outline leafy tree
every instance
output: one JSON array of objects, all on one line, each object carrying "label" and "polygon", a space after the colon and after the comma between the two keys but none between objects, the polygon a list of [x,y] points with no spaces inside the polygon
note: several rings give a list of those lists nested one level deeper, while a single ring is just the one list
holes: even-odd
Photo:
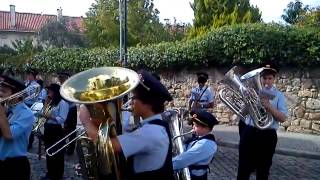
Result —
[{"label": "leafy tree", "polygon": [[190,36],[192,37],[198,33],[203,33],[203,31],[207,31],[211,28],[217,28],[221,27],[225,25],[229,25],[245,23],[253,23],[261,21],[261,14],[258,8],[250,5],[249,0],[194,0],[190,7],[194,10],[194,30],[190,31],[193,32]]},{"label": "leafy tree", "polygon": [[119,1],[115,0],[96,0],[96,3],[92,4],[92,6],[86,14],[87,18],[85,21],[86,30],[86,34],[92,46],[98,46],[107,47],[111,45],[115,45],[119,43],[119,10],[118,12],[119,5]]},{"label": "leafy tree", "polygon": [[12,47],[6,46],[1,47],[0,50],[0,61],[1,59],[2,63],[6,63],[9,62],[15,64],[23,64],[28,63],[31,58],[37,53],[42,51],[42,46],[38,45],[39,44],[34,45],[33,42],[33,40],[28,38],[29,39],[18,40],[12,41],[11,44]]},{"label": "leafy tree", "polygon": [[40,37],[40,41],[47,45],[47,46],[58,47],[84,47],[86,46],[86,42],[83,35],[82,36],[78,28],[73,24],[71,24],[71,28],[68,28],[66,24],[66,19],[62,18],[58,21],[54,20],[49,22],[44,26],[42,28],[39,33]]},{"label": "leafy tree", "polygon": [[290,24],[296,24],[301,16],[301,15],[305,14],[308,10],[308,6],[303,6],[303,4],[300,0],[297,0],[293,1],[288,4],[286,9],[284,9],[284,14],[281,16],[284,21]]},{"label": "leafy tree", "polygon": [[[159,15],[159,11],[154,7],[153,0],[130,0],[127,5],[128,5],[127,25],[128,27],[128,45],[131,46],[138,44],[146,44],[155,43],[168,40],[168,34],[165,30],[164,26],[160,22],[158,15]],[[87,14],[87,18],[88,17],[85,21],[86,29],[86,34],[89,39],[92,46],[104,46],[102,47],[119,46],[119,0],[96,0],[96,3],[92,4],[92,6]]]},{"label": "leafy tree", "polygon": [[179,41],[183,39],[189,30],[190,30],[191,26],[190,24],[182,23],[177,22],[176,18],[174,18],[173,24],[172,22],[171,24],[169,19],[165,19],[166,23],[165,24],[165,29],[168,33],[168,35],[167,39],[169,39],[169,41]]},{"label": "leafy tree", "polygon": [[320,6],[314,8],[312,8],[307,11],[303,14],[302,14],[296,23],[296,25],[301,26],[309,27],[313,27],[320,28]]}]

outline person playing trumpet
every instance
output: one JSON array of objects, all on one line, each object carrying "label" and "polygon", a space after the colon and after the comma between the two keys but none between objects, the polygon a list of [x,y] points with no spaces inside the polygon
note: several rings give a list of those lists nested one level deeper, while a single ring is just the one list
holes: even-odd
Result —
[{"label": "person playing trumpet", "polygon": [[[0,106],[0,173],[1,177],[5,177],[9,178],[13,180],[30,180],[30,165],[27,157],[27,153],[28,139],[30,134],[32,130],[33,124],[35,120],[34,116],[32,112],[23,101],[22,97],[12,100],[7,103],[5,107],[2,103]],[[14,79],[7,76],[1,75],[0,78],[0,98],[3,99],[23,90],[27,87],[24,84]]]},{"label": "person playing trumpet", "polygon": [[[116,137],[111,138],[114,152],[118,154],[122,152],[127,159],[129,166],[129,172],[126,173],[128,179],[160,179],[173,180],[172,159],[172,152],[171,135],[169,129],[168,123],[162,120],[161,114],[164,110],[164,102],[173,100],[165,86],[150,73],[146,71],[140,71],[140,82],[136,88],[131,92],[133,93],[132,100],[133,114],[139,116],[143,119],[140,127],[132,132],[125,133]],[[90,113],[86,107],[83,104],[80,108],[80,113],[79,117],[89,137],[95,142],[97,141],[98,129],[91,120]]]},{"label": "person playing trumpet", "polygon": [[[50,105],[52,110],[45,114],[40,112],[40,116],[45,117],[46,121],[44,125],[44,143],[46,150],[58,141],[63,138],[64,135],[62,127],[67,117],[69,109],[69,104],[63,100],[60,94],[60,85],[54,83],[46,87],[48,91],[47,101],[51,101]],[[47,172],[45,176],[42,178],[43,180],[48,179],[53,179],[57,180],[63,178],[64,168],[64,151],[60,151],[60,152],[53,156],[46,155]],[[58,149],[59,148],[64,145],[63,141]]]},{"label": "person playing trumpet", "polygon": [[216,118],[210,113],[204,110],[195,110],[190,113],[192,117],[191,120],[193,124],[193,130],[196,135],[189,139],[185,143],[186,151],[173,158],[173,169],[176,171],[184,168],[189,167],[191,178],[191,180],[207,180],[207,171],[209,168],[209,164],[212,160],[217,150],[217,146],[214,135],[211,132],[213,128],[218,122]]}]

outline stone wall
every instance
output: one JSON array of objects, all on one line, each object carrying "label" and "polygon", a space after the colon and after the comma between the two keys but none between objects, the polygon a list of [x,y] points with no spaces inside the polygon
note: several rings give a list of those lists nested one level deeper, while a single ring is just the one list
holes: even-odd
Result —
[{"label": "stone wall", "polygon": [[[278,75],[276,84],[277,88],[285,94],[287,102],[289,116],[287,121],[281,124],[281,128],[286,131],[317,134],[320,134],[320,93],[319,89],[320,85],[320,72],[318,69],[305,71],[300,69],[286,68],[288,69],[281,69]],[[189,71],[185,70],[178,72],[162,72],[160,74],[164,82],[174,97],[174,106],[179,107],[186,107],[190,93],[192,87],[197,85],[195,71]],[[222,123],[229,124],[236,124],[238,120],[237,116],[230,111],[220,100],[218,96],[218,92],[224,85],[218,82],[223,79],[225,73],[229,69],[203,69],[200,71],[204,71],[209,74],[210,78],[208,82],[209,86],[215,91],[215,104],[214,108],[210,110]]]}]

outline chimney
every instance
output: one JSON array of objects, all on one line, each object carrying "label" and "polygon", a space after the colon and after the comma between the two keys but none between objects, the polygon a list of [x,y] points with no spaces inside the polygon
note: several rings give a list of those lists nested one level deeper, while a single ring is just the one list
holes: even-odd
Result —
[{"label": "chimney", "polygon": [[10,22],[11,28],[15,28],[16,26],[16,16],[15,9],[15,5],[10,5],[10,20],[11,24]]},{"label": "chimney", "polygon": [[57,8],[57,21],[61,21],[62,17],[63,17],[62,14],[62,9],[61,6],[58,10]]}]

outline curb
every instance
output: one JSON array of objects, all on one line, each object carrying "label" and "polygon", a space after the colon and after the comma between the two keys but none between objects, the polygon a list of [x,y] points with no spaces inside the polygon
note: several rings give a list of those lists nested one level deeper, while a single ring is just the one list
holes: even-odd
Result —
[{"label": "curb", "polygon": [[[320,160],[320,153],[316,153],[308,151],[299,150],[295,150],[284,148],[276,148],[275,153],[278,154],[282,155],[298,157],[311,159],[315,159]],[[217,144],[224,147],[233,148],[237,149],[238,147],[238,143],[234,142],[222,141],[217,141]]]}]

